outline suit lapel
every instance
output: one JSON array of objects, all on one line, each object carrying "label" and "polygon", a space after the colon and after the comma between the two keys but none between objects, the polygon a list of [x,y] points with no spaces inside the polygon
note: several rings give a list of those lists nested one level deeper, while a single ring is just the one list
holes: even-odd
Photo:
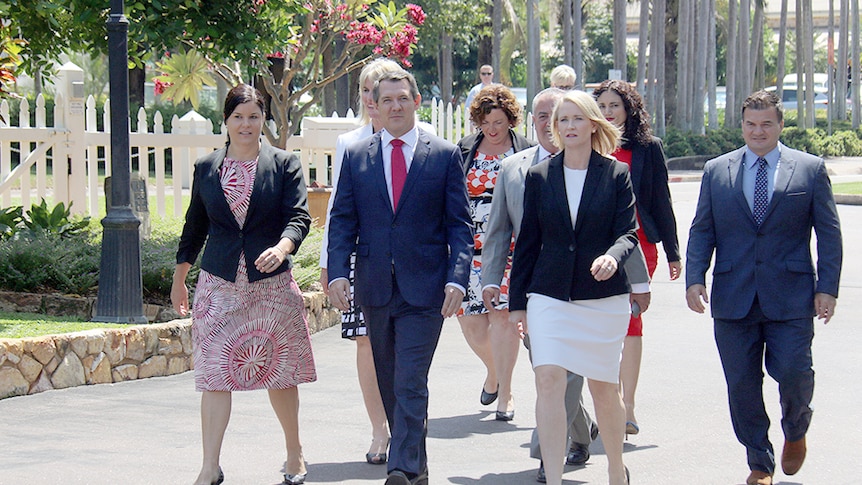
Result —
[{"label": "suit lapel", "polygon": [[633,145],[632,154],[632,159],[630,167],[631,179],[634,193],[638,195],[640,187],[642,175],[644,167],[644,159],[647,148],[637,143]]},{"label": "suit lapel", "polygon": [[369,165],[369,173],[377,187],[379,196],[382,198],[392,214],[392,206],[386,181],[382,153],[381,136],[379,132],[372,137],[368,148],[367,157]]},{"label": "suit lapel", "polygon": [[413,188],[422,178],[422,172],[424,171],[430,152],[430,139],[425,135],[423,130],[419,129],[418,132],[417,142],[409,169],[405,181],[398,207],[402,207],[402,202],[408,199]]},{"label": "suit lapel", "polygon": [[246,220],[250,220],[261,199],[265,185],[272,183],[272,179],[275,169],[274,154],[270,145],[266,142],[262,142],[258,158],[252,193],[250,197],[249,204],[246,216]]},{"label": "suit lapel", "polygon": [[745,147],[735,152],[728,162],[729,176],[729,182],[732,187],[733,197],[747,215],[751,221],[754,222],[749,205],[745,197],[743,189],[743,183],[744,161]]},{"label": "suit lapel", "polygon": [[565,223],[572,240],[574,240],[574,231],[568,204],[568,199],[565,184],[565,176],[563,166],[563,153],[561,152],[549,161],[548,173],[549,183],[552,189],[552,196],[556,206],[562,217],[561,221]]},{"label": "suit lapel", "polygon": [[595,193],[604,174],[608,169],[608,162],[602,159],[597,152],[593,151],[590,160],[588,167],[583,190],[578,209],[577,220],[575,224],[574,233],[577,234],[583,224],[585,218],[583,215],[594,199]]},{"label": "suit lapel", "polygon": [[764,221],[768,218],[773,211],[785,196],[796,167],[796,161],[791,158],[784,158],[783,153],[786,151],[782,150],[777,169],[776,174],[772,197],[764,215]]}]

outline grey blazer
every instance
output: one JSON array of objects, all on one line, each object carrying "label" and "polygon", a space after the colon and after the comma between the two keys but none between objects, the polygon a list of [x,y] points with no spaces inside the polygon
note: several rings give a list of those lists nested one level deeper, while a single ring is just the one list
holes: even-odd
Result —
[{"label": "grey blazer", "polygon": [[[535,146],[509,156],[501,162],[501,168],[497,176],[489,219],[486,231],[482,259],[482,278],[483,286],[493,285],[497,287],[501,284],[507,262],[512,234],[517,241],[524,209],[524,185],[528,169],[539,161],[539,147]],[[651,282],[642,249],[638,246],[624,264],[625,272],[631,285],[642,284]]]}]

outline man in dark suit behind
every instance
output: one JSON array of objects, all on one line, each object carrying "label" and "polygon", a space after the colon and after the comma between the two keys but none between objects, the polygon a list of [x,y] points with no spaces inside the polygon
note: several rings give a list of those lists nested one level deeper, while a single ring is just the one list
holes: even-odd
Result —
[{"label": "man in dark suit behind", "polygon": [[350,297],[348,281],[350,253],[356,252],[355,279],[355,297],[366,317],[381,394],[392,434],[386,485],[427,484],[426,427],[428,400],[427,375],[442,327],[443,318],[454,315],[461,303],[468,278],[473,242],[466,187],[459,150],[452,144],[415,128],[415,111],[421,101],[415,79],[405,71],[384,75],[375,85],[373,93],[385,130],[347,147],[330,219],[329,256],[330,299],[336,307],[346,311]]},{"label": "man in dark suit behind", "polygon": [[[793,476],[802,465],[806,452],[805,436],[810,423],[814,378],[812,364],[813,314],[828,323],[835,311],[842,257],[842,245],[839,221],[824,160],[784,146],[778,140],[784,123],[780,100],[772,93],[760,90],[745,99],[742,109],[742,130],[746,146],[706,163],[696,213],[691,227],[687,252],[686,297],[689,308],[702,314],[709,299],[705,284],[705,274],[715,251],[711,307],[715,337],[727,383],[732,421],[738,440],[746,446],[750,473],[746,484],[771,485],[775,466],[774,452],[768,437],[769,421],[762,396],[764,354],[766,371],[778,382],[785,440],[781,461],[783,473]],[[817,266],[815,271],[810,248],[811,228],[817,235]]]}]

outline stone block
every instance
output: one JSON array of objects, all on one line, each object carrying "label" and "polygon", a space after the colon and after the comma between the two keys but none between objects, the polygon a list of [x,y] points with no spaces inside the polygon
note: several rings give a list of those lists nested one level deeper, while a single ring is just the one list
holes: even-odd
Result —
[{"label": "stone block", "polygon": [[174,375],[183,373],[189,370],[189,359],[185,357],[171,357],[168,361],[166,375]]},{"label": "stone block", "polygon": [[1,366],[6,362],[7,358],[7,351],[3,341],[1,339],[0,341],[0,366]]},{"label": "stone block", "polygon": [[159,354],[160,340],[159,335],[160,333],[158,329],[148,325],[141,327],[144,336],[145,344],[145,356],[147,357]]},{"label": "stone block", "polygon": [[157,319],[160,310],[160,306],[151,304],[144,304],[143,307],[144,314],[149,322],[155,322]]},{"label": "stone block", "polygon": [[42,301],[41,295],[15,292],[0,292],[0,307],[5,311],[37,313],[41,313]]},{"label": "stone block", "polygon": [[161,338],[163,339],[159,339],[159,344],[158,355],[173,355],[182,354],[183,351],[182,344],[179,339]]},{"label": "stone block", "polygon": [[28,382],[30,383],[34,383],[43,369],[43,365],[29,355],[24,354],[17,366],[21,373]]},{"label": "stone block", "polygon": [[0,399],[15,396],[26,395],[29,390],[30,385],[18,369],[9,367],[0,368]]},{"label": "stone block", "polygon": [[65,356],[60,364],[52,374],[51,379],[54,388],[59,389],[83,385],[86,381],[84,373],[84,369],[80,359],[74,353],[70,352]]},{"label": "stone block", "polygon": [[28,394],[34,394],[54,389],[53,385],[46,372],[42,372],[38,379],[31,387]]},{"label": "stone block", "polygon": [[23,340],[17,339],[1,339],[0,344],[5,350],[5,358],[11,363],[17,365],[24,354],[24,344]]},{"label": "stone block", "polygon": [[89,373],[87,384],[100,384],[113,382],[110,361],[104,353],[101,353],[91,360],[92,361],[88,367]]},{"label": "stone block", "polygon": [[138,379],[138,369],[136,365],[130,364],[126,364],[115,367],[112,371],[113,382],[118,382],[134,380]]},{"label": "stone block", "polygon": [[167,358],[161,355],[157,355],[147,359],[139,365],[138,376],[139,379],[166,375],[167,363]]},{"label": "stone block", "polygon": [[157,317],[157,322],[168,322],[183,318],[182,316],[171,307],[162,307]]},{"label": "stone block", "polygon": [[44,295],[42,301],[44,312],[49,315],[62,316],[76,316],[85,319],[90,319],[92,301],[86,298],[76,297],[71,297],[60,295]]},{"label": "stone block", "polygon": [[193,352],[193,348],[192,331],[190,323],[186,328],[184,328],[180,336],[180,340],[183,348],[183,353],[190,356]]},{"label": "stone block", "polygon": [[88,347],[87,336],[82,334],[71,334],[69,338],[71,350],[81,359],[82,359],[88,355]]},{"label": "stone block", "polygon": [[45,368],[49,374],[53,373],[57,368],[61,362],[61,358],[57,355],[55,354],[54,358],[48,363],[45,366]]},{"label": "stone block", "polygon": [[145,351],[146,347],[143,332],[137,328],[130,328],[125,334],[126,356],[125,354],[126,359],[136,362],[142,362],[145,358]]},{"label": "stone block", "polygon": [[25,352],[30,354],[37,360],[44,365],[49,363],[55,356],[56,352],[56,348],[54,340],[51,336],[47,336],[25,341],[24,348]]},{"label": "stone block", "polygon": [[102,351],[108,356],[111,365],[116,365],[125,359],[126,350],[125,337],[120,331],[113,331],[111,332],[106,332],[104,344]]},{"label": "stone block", "polygon": [[95,355],[102,352],[105,344],[105,331],[101,330],[93,330],[85,333],[87,344],[87,355]]},{"label": "stone block", "polygon": [[57,355],[64,356],[69,352],[71,347],[71,343],[70,334],[63,334],[61,335],[53,335],[54,343]]}]

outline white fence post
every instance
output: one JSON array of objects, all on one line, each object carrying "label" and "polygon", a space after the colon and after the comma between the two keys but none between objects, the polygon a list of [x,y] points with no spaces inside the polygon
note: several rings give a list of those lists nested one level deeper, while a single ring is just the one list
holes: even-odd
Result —
[{"label": "white fence post", "polygon": [[[4,140],[0,140],[0,182],[5,181],[11,172],[11,143]],[[0,129],[4,129],[9,126],[10,119],[9,106],[7,100],[3,99],[0,103]],[[11,207],[11,190],[0,193],[0,203],[2,203],[2,207]]]}]

